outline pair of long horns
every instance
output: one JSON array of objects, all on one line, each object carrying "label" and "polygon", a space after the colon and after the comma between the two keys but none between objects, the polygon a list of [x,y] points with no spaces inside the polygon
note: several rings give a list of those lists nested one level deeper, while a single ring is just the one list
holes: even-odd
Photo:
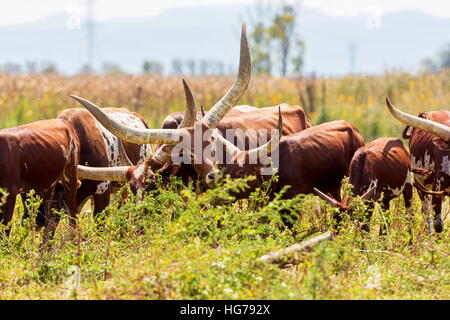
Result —
[{"label": "pair of long horns", "polygon": [[[280,106],[278,108],[278,119],[277,130],[275,134],[270,141],[259,147],[249,150],[248,153],[249,159],[259,159],[264,155],[270,156],[274,150],[278,147],[282,134],[282,127],[283,123],[282,118]],[[226,139],[222,136],[218,130],[216,130],[214,136],[221,144],[225,146],[226,149],[229,154],[233,154],[241,152],[245,152],[241,150],[231,142]]]},{"label": "pair of long horns", "polygon": [[[330,204],[331,206],[336,207],[343,207],[343,204],[322,192],[318,189],[314,188],[315,193],[321,198]],[[371,198],[375,193],[376,189],[376,185],[374,185],[371,187],[360,197],[363,201],[371,199]]]},{"label": "pair of long horns", "polygon": [[395,108],[386,96],[386,103],[389,110],[394,117],[401,122],[409,126],[420,129],[427,132],[432,133],[443,139],[445,142],[450,143],[450,127],[443,125],[443,124],[426,119],[415,116],[410,115]]},{"label": "pair of long horns", "polygon": [[[93,116],[108,130],[121,139],[128,142],[138,144],[166,144],[173,145],[178,143],[180,136],[186,131],[182,128],[174,129],[141,129],[131,128],[109,117],[98,107],[93,103],[83,98],[73,95],[70,96],[80,103],[90,111]],[[242,27],[241,40],[239,69],[237,77],[231,88],[205,115],[201,121],[209,127],[214,129],[217,124],[230,109],[234,107],[245,92],[249,84],[251,72],[251,62],[250,53],[247,40],[245,23]]]},{"label": "pair of long horns", "polygon": [[[107,181],[127,182],[128,178],[127,174],[129,169],[133,165],[126,155],[126,152],[120,139],[119,140],[119,149],[125,160],[128,166],[112,167],[88,167],[80,165],[78,167],[78,175],[79,179],[84,180]],[[186,110],[182,121],[179,126],[179,128],[194,126],[196,114],[196,104],[189,86],[183,78],[183,84],[186,97]],[[163,164],[170,159],[170,154],[164,151],[164,148],[168,145],[162,145],[152,156],[153,160]]]}]

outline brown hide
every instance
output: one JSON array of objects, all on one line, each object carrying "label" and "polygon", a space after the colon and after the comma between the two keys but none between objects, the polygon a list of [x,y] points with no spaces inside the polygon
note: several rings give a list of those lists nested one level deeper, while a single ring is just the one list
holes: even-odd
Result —
[{"label": "brown hide", "polygon": [[[163,122],[162,129],[177,129],[178,127],[181,123],[184,117],[184,112],[179,111],[177,112],[172,113],[168,116],[167,116]],[[201,120],[202,116],[201,112],[197,112],[196,115],[196,119],[197,121]]]},{"label": "brown hide", "polygon": [[[389,209],[389,202],[403,193],[406,209],[411,208],[412,191],[411,168],[409,153],[405,148],[401,140],[394,138],[379,138],[358,149],[355,153],[350,164],[349,173],[349,182],[353,187],[353,196],[359,196],[365,200],[379,201],[381,196],[383,195],[381,206],[385,210]],[[329,198],[318,193],[324,199],[328,201],[331,205],[340,208],[340,216],[338,222],[343,215],[349,215],[354,219],[353,205],[351,207],[352,197],[345,199],[341,202]],[[368,202],[367,207],[366,216],[362,217],[360,221],[362,230],[369,232],[369,222],[373,212],[374,206],[374,202]],[[380,228],[380,234],[385,233],[386,226],[389,225],[389,221]]]},{"label": "brown hide", "polygon": [[[112,148],[112,146],[107,146],[104,139],[101,131],[98,127],[98,122],[85,108],[75,108],[71,109],[67,109],[60,113],[58,119],[64,119],[72,125],[80,141],[80,164],[93,167],[109,167],[109,162],[106,148]],[[97,186],[102,182],[89,180],[84,180],[79,190],[77,198],[77,204],[80,210],[82,205],[90,196],[94,196],[94,215],[96,215],[104,209],[109,204],[110,190],[106,190],[104,194],[96,194]],[[126,153],[131,162],[135,164],[140,160],[140,145],[124,142],[122,141]],[[112,114],[117,113],[130,115],[138,121],[142,122],[147,129],[148,125],[142,116],[136,113],[131,112],[124,108],[104,108],[103,111],[108,114]]]},{"label": "brown hide", "polygon": [[[217,128],[222,134],[226,138],[226,130],[230,129],[234,130],[238,129],[245,130],[251,129],[255,130],[264,129],[268,130],[269,135],[267,139],[271,139],[270,130],[272,129],[276,129],[278,122],[278,106],[271,107],[264,107],[253,111],[245,112],[233,109],[218,123]],[[303,130],[312,126],[312,124],[305,114],[302,108],[298,106],[293,106],[286,104],[280,104],[283,122],[282,135],[289,135]]]},{"label": "brown hide", "polygon": [[288,198],[298,194],[314,193],[313,188],[318,186],[321,190],[331,193],[336,199],[340,198],[339,192],[342,178],[347,174],[350,162],[355,151],[360,147],[364,145],[364,139],[360,134],[358,130],[352,123],[341,120],[321,124],[304,130],[298,133],[288,136],[282,138],[280,144],[280,161],[278,191],[284,186],[287,185],[293,186],[287,194]]},{"label": "brown hide", "polygon": [[66,109],[59,114],[58,119],[63,119],[69,122],[73,127],[80,141],[80,164],[95,167],[105,167],[109,166],[105,143],[101,132],[98,128],[96,119],[85,109],[81,108],[76,108],[72,109]]},{"label": "brown hide", "polygon": [[[284,197],[290,198],[298,194],[314,193],[314,186],[333,195],[336,199],[340,199],[339,192],[342,178],[347,174],[351,159],[355,151],[364,144],[364,140],[354,125],[346,121],[340,120],[314,126],[294,134],[282,137],[279,146],[279,160],[278,183],[271,188],[274,193],[286,186],[290,186]],[[261,165],[235,164],[223,165],[225,172],[236,178],[254,175],[258,177],[256,183],[249,183],[251,189],[239,194],[238,197],[247,197],[250,191],[263,180],[271,177],[259,175]]]},{"label": "brown hide", "polygon": [[79,146],[79,142],[72,128],[67,122],[59,120],[44,120],[21,126],[0,130],[0,148],[1,152],[0,157],[2,165],[0,171],[0,187],[5,187],[14,192],[23,191],[34,189],[38,192],[45,191],[61,178],[64,170],[68,165],[74,165],[70,161],[75,159],[70,156],[72,152],[78,156]]},{"label": "brown hide", "polygon": [[[436,139],[436,135],[415,128],[411,131],[408,127],[404,131],[410,130],[410,134],[408,135],[412,166],[428,170],[432,174],[423,175],[419,174],[415,174],[415,179],[423,186],[430,191],[443,191],[446,195],[450,190],[450,178],[448,166],[448,162],[450,158],[450,149],[442,149],[435,145],[433,140]],[[445,125],[450,127],[450,111],[440,110],[442,111],[421,112],[419,116]],[[443,197],[432,196],[432,206],[435,212],[434,226],[437,232],[443,231],[443,225],[441,216],[442,202]],[[428,215],[429,208],[426,208],[426,194],[419,189],[418,190],[422,202],[424,214]]]},{"label": "brown hide", "polygon": [[[64,120],[57,119],[39,121],[17,127],[0,130],[0,161],[1,165],[0,172],[0,187],[6,188],[9,193],[7,202],[2,210],[2,222],[6,225],[11,219],[13,213],[16,196],[19,192],[27,192],[33,189],[39,194],[44,194],[59,181],[64,187],[67,197],[67,204],[71,215],[74,219],[76,212],[76,205],[75,200],[77,185],[77,169],[80,148],[79,141],[71,125]],[[57,225],[46,226],[44,239],[51,237]],[[44,197],[44,201],[51,200]]]},{"label": "brown hide", "polygon": [[[264,107],[249,111],[242,111],[241,106],[237,106],[230,110],[217,125],[217,129],[226,137],[226,130],[229,129],[233,130],[240,129],[244,131],[250,129],[255,130],[264,129],[269,130],[277,128],[278,118],[278,106]],[[298,106],[293,106],[286,104],[281,104],[281,112],[283,119],[283,126],[282,135],[289,135],[300,131],[312,126],[312,124],[305,114],[302,108]],[[166,118],[162,127],[164,129],[177,129],[183,118],[184,113],[180,112],[175,112]],[[197,120],[202,119],[202,114],[197,111]],[[272,136],[268,130],[269,135],[268,140]],[[249,147],[246,144],[246,149]]]},{"label": "brown hide", "polygon": [[[253,110],[247,107],[247,111],[242,111],[242,106],[237,106],[230,110],[217,125],[217,129],[226,137],[226,130],[230,129],[234,130],[239,129],[245,131],[252,128],[256,134],[258,129],[266,129],[268,134],[267,140],[271,138],[271,129],[276,129],[278,122],[278,106],[258,108]],[[302,108],[298,106],[293,106],[286,104],[281,104],[281,112],[283,119],[283,124],[282,135],[289,135],[300,131],[312,126],[312,124],[305,114]],[[195,180],[199,177],[197,173],[190,164],[181,164],[177,170],[173,170],[172,165],[166,165],[165,169],[162,173],[163,178],[168,179],[170,175],[176,172],[176,176],[181,177],[184,181]],[[184,112],[175,112],[166,118],[163,124],[162,128],[169,129],[177,129],[183,118]],[[205,175],[210,171],[204,166],[196,164],[195,168],[200,171],[200,177]],[[150,158],[147,163],[153,172],[161,169],[160,165],[152,162]],[[244,141],[239,142],[246,146],[244,149],[248,150],[250,145],[248,137]],[[258,143],[259,137],[251,133],[250,137],[252,141]],[[202,119],[202,115],[199,111],[197,114],[197,120]],[[237,144],[237,141],[230,141]]]},{"label": "brown hide", "polygon": [[382,193],[384,193],[384,198],[387,201],[398,196],[400,194],[394,194],[392,190],[402,190],[404,186],[411,168],[409,152],[405,148],[401,140],[394,138],[380,138],[371,142],[357,150],[351,162],[349,172],[349,183],[353,185],[353,194],[356,196],[361,196],[368,190],[371,183],[377,182],[376,191],[372,197],[375,201],[379,199]]},{"label": "brown hide", "polygon": [[[130,161],[134,164],[144,161],[140,157],[140,151],[141,145],[131,143],[121,140],[127,155]],[[135,112],[130,111],[125,108],[103,108],[103,111],[108,114],[113,113],[125,113],[138,120],[143,124],[145,128],[149,128],[148,124],[142,115]]]}]

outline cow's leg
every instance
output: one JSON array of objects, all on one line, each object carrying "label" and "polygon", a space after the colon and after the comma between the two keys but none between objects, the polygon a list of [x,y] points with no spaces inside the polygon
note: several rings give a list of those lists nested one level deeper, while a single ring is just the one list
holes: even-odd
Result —
[{"label": "cow's leg", "polygon": [[5,233],[7,237],[9,237],[10,231],[11,226],[8,226],[8,225],[12,218],[15,206],[17,194],[17,192],[13,192],[9,191],[9,194],[4,205],[1,208],[0,219],[3,225],[7,226],[6,230],[5,228]]},{"label": "cow's leg", "polygon": [[28,198],[26,193],[21,193],[20,195],[24,210],[24,212],[22,218],[22,224],[23,222],[23,221],[30,218],[30,215],[27,208],[26,203],[27,198]]},{"label": "cow's leg", "polygon": [[77,164],[76,155],[72,155],[71,163],[65,168],[64,176],[65,175],[63,184],[66,197],[66,203],[68,208],[70,219],[69,224],[71,231],[71,238],[73,239],[75,235],[77,228],[77,216],[78,212],[77,199],[77,190],[79,186],[78,183],[79,183],[77,173]]},{"label": "cow's leg", "polygon": [[64,188],[66,196],[66,202],[69,213],[70,218],[69,223],[71,234],[71,238],[75,237],[75,232],[77,228],[77,212],[76,193],[77,189],[76,186],[76,182],[75,185],[72,183],[64,183]]},{"label": "cow's leg", "polygon": [[390,211],[387,215],[386,213],[390,208],[390,198],[387,198],[383,199],[380,205],[382,210],[384,214],[383,215],[384,218],[382,222],[381,223],[379,234],[380,236],[384,236],[387,235],[387,231],[390,225],[391,221],[391,215]]},{"label": "cow's leg", "polygon": [[441,215],[442,205],[442,199],[444,198],[437,196],[433,196],[432,199],[432,206],[434,210],[435,215],[434,216],[434,229],[437,233],[441,233],[443,230],[443,223]]},{"label": "cow's leg", "polygon": [[94,209],[93,216],[95,221],[97,222],[101,218],[100,213],[109,205],[110,199],[110,188],[108,188],[108,189],[105,193],[101,194],[95,194],[93,198],[94,198]]},{"label": "cow's leg", "polygon": [[81,186],[78,188],[76,197],[77,207],[77,212],[80,213],[86,202],[91,199],[91,197],[96,191],[96,187],[97,183],[94,181],[87,180],[83,180],[82,182],[81,180]]},{"label": "cow's leg", "polygon": [[[441,233],[443,230],[443,223],[441,214],[442,206],[442,202],[444,198],[445,197],[439,196],[433,196],[432,199],[432,203],[434,211],[434,228],[437,233]],[[435,177],[435,179],[433,183],[433,190],[437,191],[437,192],[448,189],[448,184],[446,184],[446,180],[443,173],[438,173]]]},{"label": "cow's leg", "polygon": [[60,220],[60,215],[55,213],[52,209],[54,205],[55,191],[55,186],[43,194],[44,212],[45,219],[44,220],[44,230],[42,244],[42,248],[46,245],[49,240],[53,239],[55,232]]},{"label": "cow's leg", "polygon": [[432,231],[432,220],[431,216],[432,202],[432,197],[429,195],[424,195],[422,199],[422,210],[423,214],[426,219],[427,223],[427,227],[428,233],[431,237]]},{"label": "cow's leg", "polygon": [[408,232],[410,236],[410,244],[412,243],[413,239],[413,218],[414,214],[412,205],[413,187],[411,183],[406,183],[403,192],[403,196],[405,205],[406,215],[407,222]]},{"label": "cow's leg", "polygon": [[[45,214],[45,208],[43,203],[41,203],[38,209],[38,211],[36,217],[36,222],[35,226],[37,230],[38,230],[44,226]],[[20,194],[24,210],[24,212],[22,218],[22,224],[25,219],[29,219],[30,218],[30,214],[26,205],[26,201],[28,197],[26,193],[22,193]]]}]

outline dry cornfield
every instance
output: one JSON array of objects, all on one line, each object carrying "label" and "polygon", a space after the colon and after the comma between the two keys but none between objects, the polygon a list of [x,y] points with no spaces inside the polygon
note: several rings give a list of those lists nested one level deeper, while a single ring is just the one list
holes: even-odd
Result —
[{"label": "dry cornfield", "polygon": [[[450,104],[450,70],[435,74],[387,73],[381,76],[349,76],[342,78],[310,78],[306,79],[253,76],[249,87],[240,103],[260,107],[287,103],[302,106],[315,124],[336,119],[345,119],[354,123],[368,141],[380,136],[400,136],[402,125],[389,115],[385,106],[384,97],[388,96],[395,104],[411,114],[417,114],[421,111],[444,109]],[[60,111],[78,106],[70,97],[70,93],[85,97],[103,107],[126,107],[142,114],[153,127],[160,127],[164,118],[171,112],[184,110],[184,94],[180,76],[133,75],[117,74],[103,76],[86,74],[68,77],[56,74],[42,74],[18,75],[0,74],[0,127],[5,128],[37,120],[55,118]],[[198,105],[202,105],[207,109],[211,106],[226,92],[233,80],[233,76],[200,76],[196,77],[186,77],[193,90]]]}]

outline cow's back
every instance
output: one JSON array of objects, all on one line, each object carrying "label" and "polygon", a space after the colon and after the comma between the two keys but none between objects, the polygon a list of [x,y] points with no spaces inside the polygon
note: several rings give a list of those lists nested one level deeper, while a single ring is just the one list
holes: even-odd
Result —
[{"label": "cow's back", "polygon": [[[279,106],[271,106],[273,107],[268,107],[252,109],[246,111],[242,111],[236,107],[231,111],[218,123],[217,127],[221,132],[224,135],[226,129],[237,129],[246,130],[250,129],[254,130],[263,129],[271,130],[276,128],[278,123],[278,114]],[[298,106],[293,106],[286,104],[281,104],[280,108],[283,120],[282,135],[288,135],[296,133],[312,126],[312,124],[305,114],[303,109]]]},{"label": "cow's back", "polygon": [[[81,147],[80,160],[80,164],[95,167],[121,166],[119,152],[118,138],[107,130],[84,108],[65,109],[59,114],[58,119],[63,119],[69,122],[73,127],[80,140]],[[139,115],[122,108],[103,108],[104,112],[116,119],[131,126],[141,128],[149,128],[144,119]],[[149,147],[122,142],[128,157],[135,164],[141,161],[150,154]]]},{"label": "cow's back", "polygon": [[[259,108],[255,110],[240,111],[237,106],[231,111],[217,124],[217,128],[225,138],[236,145],[242,150],[247,150],[255,147],[270,140],[277,127],[279,115],[278,106]],[[296,133],[312,126],[311,122],[305,115],[303,109],[297,106],[291,106],[283,103],[280,107],[283,121],[282,132],[283,136]],[[233,133],[239,138],[236,139],[231,138]],[[231,134],[226,135],[229,131]]]},{"label": "cow's back", "polygon": [[397,196],[401,192],[410,172],[410,157],[401,140],[396,138],[379,138],[358,149],[355,153],[350,164],[349,173],[349,183],[353,185],[353,191],[354,195],[362,195],[372,185],[376,184],[377,186],[374,198],[378,199],[383,191],[388,196]]},{"label": "cow's back", "polygon": [[86,109],[80,108],[75,108],[73,109],[67,109],[63,111],[58,115],[58,119],[63,119],[69,122],[74,129],[80,141],[80,164],[95,167],[105,167],[109,166],[104,139],[95,119]]},{"label": "cow's back", "polygon": [[[103,110],[114,119],[115,119],[130,127],[138,129],[147,129],[150,127],[143,116],[135,112],[130,111],[125,108],[104,108]],[[152,150],[149,144],[144,144],[142,145],[130,143],[122,140],[122,143],[130,161],[134,164],[138,164],[142,163],[152,154]]]},{"label": "cow's back", "polygon": [[313,193],[313,187],[326,190],[331,186],[340,185],[341,180],[347,173],[352,158],[357,149],[364,145],[364,139],[354,125],[346,121],[341,120],[324,123],[320,125],[311,127],[295,134],[283,137],[280,142],[279,153],[280,160],[279,177],[280,187],[286,185],[291,185],[294,193]]},{"label": "cow's back", "polygon": [[0,176],[2,181],[2,186],[8,185],[14,180],[13,184],[18,184],[19,190],[27,191],[34,188],[38,193],[46,190],[61,177],[65,167],[70,164],[75,165],[73,162],[78,160],[79,150],[79,141],[71,125],[64,120],[55,119],[39,121],[13,128],[1,130],[0,133],[1,146],[9,145],[8,150],[2,149],[3,158],[2,168]]}]

